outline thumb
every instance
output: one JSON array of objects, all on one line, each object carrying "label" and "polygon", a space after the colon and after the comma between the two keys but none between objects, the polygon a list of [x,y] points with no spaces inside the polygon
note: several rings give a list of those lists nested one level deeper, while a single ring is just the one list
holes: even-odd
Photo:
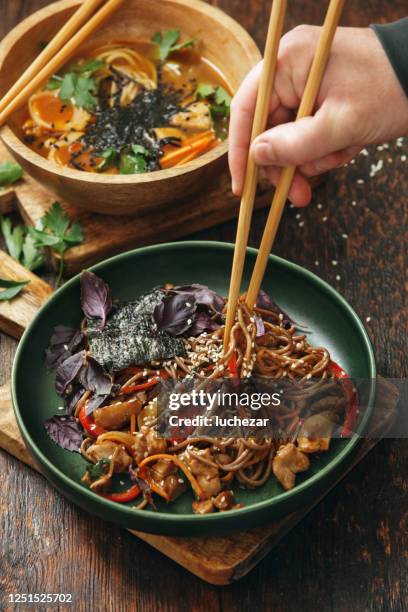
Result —
[{"label": "thumb", "polygon": [[314,116],[303,118],[295,122],[281,124],[261,134],[252,144],[251,153],[256,163],[263,166],[272,165],[279,166],[294,165],[299,166],[314,161],[351,144],[346,129],[342,133],[335,127],[339,124],[323,105]]}]

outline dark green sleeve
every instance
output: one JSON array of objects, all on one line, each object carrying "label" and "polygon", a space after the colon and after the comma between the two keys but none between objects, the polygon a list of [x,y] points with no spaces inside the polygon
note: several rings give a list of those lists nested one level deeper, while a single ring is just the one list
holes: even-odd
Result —
[{"label": "dark green sleeve", "polygon": [[404,90],[408,97],[408,17],[396,22],[382,25],[376,24],[371,26],[376,33]]}]

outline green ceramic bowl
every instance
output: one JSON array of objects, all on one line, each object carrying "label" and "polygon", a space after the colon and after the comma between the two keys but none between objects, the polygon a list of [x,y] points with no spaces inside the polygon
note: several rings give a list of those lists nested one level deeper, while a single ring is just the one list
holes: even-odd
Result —
[{"label": "green ceramic bowl", "polygon": [[[149,510],[136,511],[130,507],[105,500],[80,484],[86,461],[78,454],[62,450],[47,437],[43,427],[43,420],[56,413],[61,402],[54,390],[53,376],[47,372],[44,363],[44,351],[48,344],[53,329],[58,323],[77,327],[81,318],[79,298],[79,277],[75,277],[54,294],[42,308],[23,336],[14,362],[12,386],[14,407],[17,421],[27,446],[50,482],[69,499],[91,513],[128,528],[161,534],[186,535],[208,535],[224,533],[237,529],[247,529],[281,517],[319,497],[336,479],[350,460],[359,442],[358,434],[347,440],[336,440],[329,451],[313,459],[311,469],[305,474],[298,476],[296,488],[286,493],[273,478],[261,489],[253,491],[235,490],[237,500],[245,504],[243,509],[204,516],[193,515],[191,508],[192,495],[189,491],[171,505],[159,504],[157,513]],[[368,421],[374,400],[376,370],[372,347],[363,325],[353,310],[337,292],[309,271],[271,255],[263,286],[294,319],[306,325],[312,331],[309,336],[312,343],[326,346],[334,358],[351,376],[373,380],[364,402],[368,408],[358,423],[360,435]],[[233,245],[213,242],[186,242],[142,248],[114,257],[94,267],[94,271],[107,281],[115,298],[129,300],[159,284],[169,281],[178,284],[204,283],[223,295],[227,294],[233,251]],[[246,285],[256,256],[255,249],[248,249],[245,276]]]}]

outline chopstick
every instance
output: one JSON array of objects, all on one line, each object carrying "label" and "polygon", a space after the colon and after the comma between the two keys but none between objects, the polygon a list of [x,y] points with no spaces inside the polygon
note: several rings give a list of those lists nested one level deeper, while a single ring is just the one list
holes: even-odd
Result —
[{"label": "chopstick", "polygon": [[[274,196],[261,242],[246,298],[246,304],[251,311],[254,307],[264,277],[269,255],[272,249],[280,221],[293,179],[296,168],[295,166],[288,166],[282,170]],[[344,4],[344,0],[331,0],[327,11],[325,20],[319,40],[318,45],[298,111],[296,121],[312,113],[329,56],[332,43]]]},{"label": "chopstick", "polygon": [[0,112],[4,110],[6,107],[21,90],[28,85],[33,76],[43,68],[63,46],[94,11],[100,5],[103,0],[86,0],[75,13],[71,17],[44,49],[24,72],[16,82],[0,101]]},{"label": "chopstick", "polygon": [[34,92],[46,81],[61,68],[84,41],[100,24],[110,16],[124,0],[108,0],[108,2],[95,13],[83,27],[76,32],[73,36],[40,71],[33,70],[32,75],[29,68],[29,74],[30,82],[19,91],[19,92],[0,114],[0,127],[4,124],[13,112],[23,105]]},{"label": "chopstick", "polygon": [[[229,337],[234,322],[237,302],[239,297],[250,225],[253,209],[258,177],[258,169],[252,158],[248,155],[243,191],[241,199],[237,231],[227,306],[226,322],[224,334],[224,352],[228,350]],[[280,40],[282,33],[287,4],[287,0],[273,0],[265,48],[264,57],[251,136],[251,142],[266,129],[270,100],[272,93],[276,69],[276,63]]]}]

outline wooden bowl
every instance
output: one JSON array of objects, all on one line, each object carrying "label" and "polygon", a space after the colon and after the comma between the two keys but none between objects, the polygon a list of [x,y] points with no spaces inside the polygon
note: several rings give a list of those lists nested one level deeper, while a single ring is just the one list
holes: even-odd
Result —
[{"label": "wooden bowl", "polygon": [[[62,168],[44,158],[29,148],[19,137],[18,124],[18,112],[1,130],[0,135],[7,148],[28,174],[53,191],[61,198],[74,205],[104,214],[135,214],[153,212],[167,203],[185,198],[209,184],[215,175],[226,167],[227,141],[221,144],[209,152],[185,165],[142,175],[109,175],[88,173],[72,169]],[[179,28],[187,38],[196,38],[202,42],[202,54],[220,69],[232,91],[236,90],[245,75],[261,57],[256,45],[247,32],[235,21],[218,9],[198,0],[127,0],[109,20],[85,43],[97,45],[116,40],[129,40],[151,36],[155,31]],[[9,33],[0,45],[0,95],[4,94],[38,53],[42,42],[49,40],[78,7],[78,0],[63,0],[52,4],[38,11],[23,21]]]}]

